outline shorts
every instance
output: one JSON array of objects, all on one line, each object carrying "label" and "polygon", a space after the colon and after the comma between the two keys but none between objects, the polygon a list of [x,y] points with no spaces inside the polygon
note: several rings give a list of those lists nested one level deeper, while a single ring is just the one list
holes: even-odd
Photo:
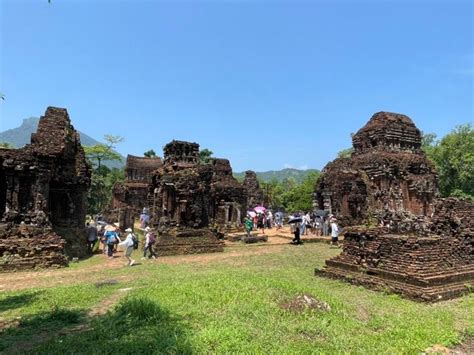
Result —
[{"label": "shorts", "polygon": [[134,249],[133,246],[131,246],[126,249],[125,256],[130,257]]},{"label": "shorts", "polygon": [[335,243],[333,242],[338,242],[338,237],[332,237],[332,242]]}]

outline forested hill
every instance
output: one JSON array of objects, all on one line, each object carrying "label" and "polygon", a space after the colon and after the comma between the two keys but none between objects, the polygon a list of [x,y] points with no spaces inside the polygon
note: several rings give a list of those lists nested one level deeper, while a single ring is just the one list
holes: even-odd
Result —
[{"label": "forested hill", "polygon": [[[21,126],[16,128],[7,130],[3,132],[0,132],[0,143],[8,143],[14,147],[18,148],[22,147],[30,142],[31,136],[32,133],[36,132],[39,121],[39,117],[29,117],[31,118],[24,119]],[[91,146],[101,143],[84,133],[79,131],[82,146]],[[106,161],[104,164],[110,168],[116,167],[117,168],[122,168],[125,163],[125,159],[126,158],[122,157],[122,162],[110,161]]]},{"label": "forested hill", "polygon": [[[256,172],[257,176],[260,181],[269,182],[273,180],[280,182],[290,178],[294,179],[297,183],[301,183],[309,174],[315,172],[319,172],[319,170],[313,169],[302,170],[289,168],[284,169],[276,171]],[[243,180],[245,176],[245,172],[240,172],[238,173],[234,173],[234,176],[239,180]]]}]

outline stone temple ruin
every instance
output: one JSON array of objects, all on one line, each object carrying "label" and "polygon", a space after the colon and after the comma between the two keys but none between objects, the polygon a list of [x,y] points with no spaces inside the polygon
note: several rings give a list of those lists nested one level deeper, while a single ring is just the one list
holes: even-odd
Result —
[{"label": "stone temple ruin", "polygon": [[256,173],[253,171],[246,171],[244,180],[243,185],[247,191],[248,195],[248,202],[249,210],[259,205],[262,205],[264,201],[264,195],[259,183]]},{"label": "stone temple ruin", "polygon": [[126,161],[125,173],[126,179],[124,183],[116,183],[113,189],[113,196],[111,208],[106,214],[106,220],[117,220],[120,226],[124,230],[129,227],[133,228],[134,220],[140,213],[144,207],[148,205],[148,196],[149,186],[152,180],[153,172],[162,166],[162,161],[159,157],[153,158],[139,157],[128,155]]},{"label": "stone temple ruin", "polygon": [[434,168],[421,150],[421,134],[409,117],[399,114],[381,112],[374,115],[366,125],[353,136],[353,152],[351,158],[340,158],[326,165],[316,187],[315,204],[337,216],[340,224],[345,227],[343,250],[339,256],[327,261],[325,269],[317,270],[317,274],[340,279],[378,289],[387,289],[413,299],[431,301],[452,298],[469,291],[474,279],[474,205],[469,202],[452,198],[438,199],[437,175]]},{"label": "stone temple ruin", "polygon": [[31,143],[20,149],[0,149],[0,270],[8,270],[67,265],[68,261],[66,255],[79,257],[87,254],[84,238],[85,204],[87,191],[90,185],[90,168],[87,164],[79,136],[71,124],[67,111],[60,108],[48,107],[44,116],[40,119],[37,132],[31,135]]},{"label": "stone temple ruin", "polygon": [[247,191],[232,175],[232,171],[229,161],[224,159],[212,159],[207,163],[200,163],[199,158],[199,144],[180,141],[173,141],[164,147],[164,164],[154,172],[149,189],[149,207],[152,217],[152,222],[155,226],[159,226],[159,236],[156,249],[159,255],[165,255],[223,251],[223,244],[218,238],[219,234],[218,229],[227,228],[240,225],[247,206]]}]

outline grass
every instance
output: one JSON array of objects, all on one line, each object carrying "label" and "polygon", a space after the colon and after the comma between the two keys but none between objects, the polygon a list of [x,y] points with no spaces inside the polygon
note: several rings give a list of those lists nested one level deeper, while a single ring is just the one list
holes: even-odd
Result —
[{"label": "grass", "polygon": [[[0,351],[25,350],[43,354],[84,353],[110,354],[133,353],[226,353],[230,352],[249,353],[418,353],[435,344],[451,346],[461,341],[464,336],[474,334],[474,294],[452,301],[429,305],[415,302],[335,281],[313,276],[313,270],[338,251],[319,244],[308,244],[301,247],[271,248],[271,253],[257,255],[244,252],[242,256],[174,265],[149,263],[135,267],[101,271],[105,279],[113,275],[127,275],[126,280],[114,285],[98,288],[84,280],[83,284],[0,294],[0,315],[9,321],[21,316],[21,323],[0,333]],[[331,312],[322,312],[312,310],[296,313],[282,309],[282,304],[303,293],[308,294],[331,305]],[[106,315],[89,317],[87,312],[120,292],[121,288],[132,288]],[[95,258],[77,264],[74,270],[80,270],[98,262]],[[67,332],[79,324],[89,324],[85,330]],[[62,336],[44,337],[44,333],[59,332]],[[258,249],[244,247],[238,250],[250,251]]]}]

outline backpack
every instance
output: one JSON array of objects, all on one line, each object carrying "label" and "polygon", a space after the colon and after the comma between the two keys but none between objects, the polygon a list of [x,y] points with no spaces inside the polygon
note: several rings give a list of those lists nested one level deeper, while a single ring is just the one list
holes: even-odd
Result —
[{"label": "backpack", "polygon": [[107,240],[107,244],[111,245],[116,243],[117,242],[117,238],[115,234],[114,233],[110,233],[112,234],[109,234],[109,236]]},{"label": "backpack", "polygon": [[134,250],[138,249],[139,243],[139,241],[137,237],[133,234],[132,235],[133,245],[133,249],[136,249]]},{"label": "backpack", "polygon": [[152,245],[155,243],[156,239],[155,235],[154,233],[150,233],[149,240],[149,244]]},{"label": "backpack", "polygon": [[106,231],[104,234],[104,239],[106,244],[110,245],[115,243],[116,239],[115,235],[114,233],[110,231]]}]

